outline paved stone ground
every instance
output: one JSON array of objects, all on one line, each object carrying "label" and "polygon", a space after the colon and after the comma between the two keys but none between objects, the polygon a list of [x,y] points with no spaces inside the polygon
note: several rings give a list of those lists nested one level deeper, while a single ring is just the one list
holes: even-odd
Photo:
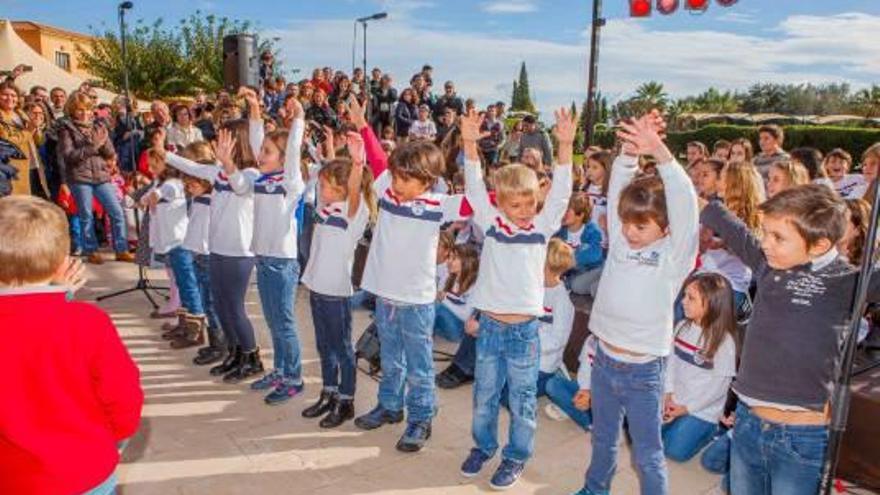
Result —
[{"label": "paved stone ground", "polygon": [[[141,429],[133,440],[118,471],[123,495],[209,494],[214,495],[251,493],[335,495],[354,494],[472,494],[491,492],[487,481],[499,461],[495,458],[481,476],[469,481],[460,476],[458,467],[470,448],[471,387],[437,393],[441,410],[433,425],[433,436],[424,452],[409,456],[396,451],[394,446],[403,429],[402,424],[362,433],[349,422],[337,430],[326,431],[317,427],[317,421],[303,419],[299,412],[316,398],[320,389],[319,365],[307,298],[302,291],[296,300],[306,384],[305,394],[282,406],[264,406],[261,394],[251,392],[246,384],[227,385],[208,375],[206,369],[190,365],[194,350],[173,351],[159,338],[159,321],[148,319],[150,308],[143,295],[135,293],[104,301],[100,305],[111,314],[128,349],[139,366],[146,398]],[[539,420],[535,454],[518,485],[508,493],[551,495],[571,493],[579,487],[590,456],[590,437],[569,421],[556,422],[543,415],[544,399],[539,402]],[[704,471],[695,460],[685,464],[669,464],[672,495],[713,494],[720,480]],[[90,269],[90,284],[78,296],[84,299],[133,285],[136,273],[132,265],[110,263]],[[615,494],[638,494],[638,482],[627,448],[623,447],[613,488]],[[255,289],[252,285],[247,307],[254,322],[266,365],[271,362],[271,346]],[[375,404],[377,383],[362,373],[358,375],[357,413],[364,413]],[[355,314],[355,335],[360,335],[370,317],[361,310]],[[501,439],[506,438],[506,416],[500,424]],[[453,346],[438,340],[438,348],[453,351]],[[151,273],[160,283],[165,274],[155,269]]]}]

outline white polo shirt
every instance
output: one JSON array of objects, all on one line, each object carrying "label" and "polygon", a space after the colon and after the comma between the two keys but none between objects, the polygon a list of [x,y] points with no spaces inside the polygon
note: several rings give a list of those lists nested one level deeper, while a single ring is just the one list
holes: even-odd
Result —
[{"label": "white polo shirt", "polygon": [[356,247],[364,232],[369,220],[369,210],[363,200],[353,218],[348,218],[348,202],[344,201],[327,205],[319,205],[316,210],[316,216],[309,259],[301,280],[311,291],[324,295],[338,297],[348,297],[353,294],[352,273]]},{"label": "white polo shirt", "polygon": [[158,196],[158,203],[151,221],[151,230],[150,244],[156,254],[165,254],[173,249],[182,245],[187,229],[187,209],[184,188],[182,181],[176,178],[170,178],[152,190],[151,194]]},{"label": "white polo shirt", "polygon": [[189,220],[186,235],[183,242],[183,247],[196,254],[204,255],[209,253],[210,218],[211,214],[211,205],[212,195],[207,194],[193,198],[190,208],[189,215]]}]

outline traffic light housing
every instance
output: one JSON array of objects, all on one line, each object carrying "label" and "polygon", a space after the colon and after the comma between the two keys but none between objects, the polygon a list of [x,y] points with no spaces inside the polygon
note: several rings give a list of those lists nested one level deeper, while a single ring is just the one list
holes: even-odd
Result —
[{"label": "traffic light housing", "polygon": [[717,2],[720,6],[725,7],[729,7],[737,3],[738,0],[717,0]]},{"label": "traffic light housing", "polygon": [[630,0],[630,17],[650,17],[652,8],[651,0]]}]

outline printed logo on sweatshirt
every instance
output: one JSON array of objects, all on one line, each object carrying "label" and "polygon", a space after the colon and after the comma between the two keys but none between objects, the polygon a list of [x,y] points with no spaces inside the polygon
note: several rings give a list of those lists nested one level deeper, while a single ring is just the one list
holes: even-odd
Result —
[{"label": "printed logo on sweatshirt", "polygon": [[808,306],[812,306],[814,299],[825,294],[827,288],[822,278],[811,273],[803,273],[801,276],[787,280],[785,284],[785,290],[792,294],[791,303],[797,305]]},{"label": "printed logo on sweatshirt", "polygon": [[272,194],[286,195],[286,191],[283,185],[284,177],[282,172],[278,172],[276,173],[263,175],[254,183],[254,192],[257,194],[263,194],[274,195]]},{"label": "printed logo on sweatshirt", "polygon": [[640,265],[655,267],[659,266],[660,262],[660,253],[654,250],[645,252],[644,251],[632,252],[627,255],[627,261],[635,262]]},{"label": "printed logo on sweatshirt", "polygon": [[408,204],[397,204],[393,203],[386,198],[382,198],[379,202],[379,208],[393,215],[408,218],[433,222],[438,222],[442,221],[443,215],[442,211],[429,209],[429,205],[422,201],[415,201]]}]

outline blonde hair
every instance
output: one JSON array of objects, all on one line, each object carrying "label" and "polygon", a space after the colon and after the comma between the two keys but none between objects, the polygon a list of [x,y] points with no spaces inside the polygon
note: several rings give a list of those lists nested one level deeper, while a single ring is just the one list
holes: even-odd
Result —
[{"label": "blonde hair", "polygon": [[538,177],[534,170],[525,165],[518,163],[515,163],[498,168],[493,175],[493,182],[499,200],[513,196],[518,196],[531,195],[537,198],[539,187],[539,182]]},{"label": "blonde hair", "polygon": [[573,249],[559,238],[552,238],[548,245],[546,260],[545,265],[548,270],[555,274],[562,274],[569,270],[575,266],[575,261]]},{"label": "blonde hair", "polygon": [[93,102],[86,92],[77,91],[70,95],[64,107],[65,116],[72,118],[74,113],[78,110],[92,111],[93,106]]},{"label": "blonde hair", "polygon": [[798,162],[785,160],[772,162],[770,166],[784,173],[790,187],[803,185],[811,183],[809,173],[805,166]]},{"label": "blonde hair", "polygon": [[70,247],[67,217],[61,208],[47,201],[32,196],[10,196],[0,199],[0,285],[13,286],[42,282],[51,279],[66,260]]},{"label": "blonde hair", "polygon": [[752,230],[756,230],[760,226],[759,213],[759,205],[761,201],[761,191],[757,176],[751,164],[732,162],[723,168],[724,180],[724,192],[723,197],[725,206],[741,220]]},{"label": "blonde hair", "polygon": [[[203,165],[212,165],[216,163],[216,158],[210,143],[203,141],[196,141],[186,146],[181,152],[181,156]],[[206,194],[212,192],[214,184],[210,181],[202,179],[186,174],[182,174],[184,181],[191,181],[200,184],[204,189]]]}]

